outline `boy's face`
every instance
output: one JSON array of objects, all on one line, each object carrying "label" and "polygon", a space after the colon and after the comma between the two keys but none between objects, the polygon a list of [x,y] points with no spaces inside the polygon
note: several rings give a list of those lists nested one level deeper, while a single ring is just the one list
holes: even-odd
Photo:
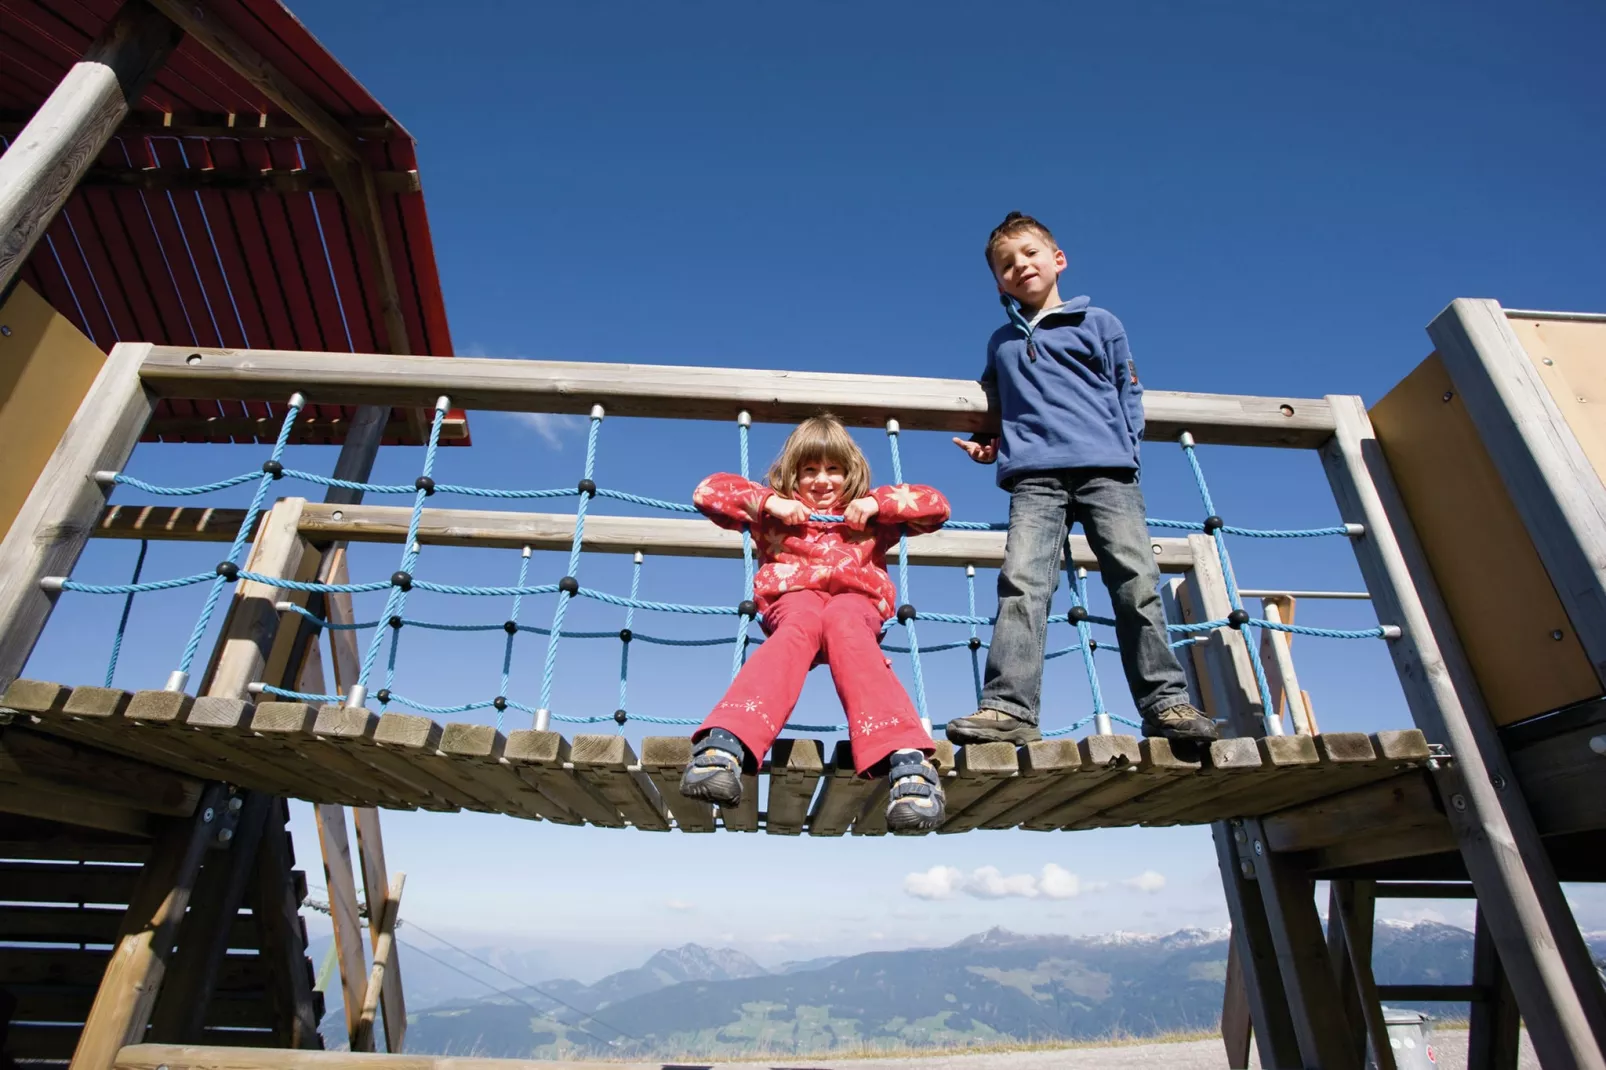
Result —
[{"label": "boy's face", "polygon": [[1065,254],[1036,231],[1028,231],[1003,239],[992,251],[992,264],[1000,291],[1032,309],[1041,309],[1049,298],[1056,293],[1058,276],[1067,266]]}]

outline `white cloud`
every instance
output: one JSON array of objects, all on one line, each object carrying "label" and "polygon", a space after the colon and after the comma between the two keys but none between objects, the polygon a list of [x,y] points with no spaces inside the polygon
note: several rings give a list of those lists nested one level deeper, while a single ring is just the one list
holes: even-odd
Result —
[{"label": "white cloud", "polygon": [[697,909],[696,904],[689,901],[674,899],[666,901],[665,906],[670,910],[680,912],[689,912]]},{"label": "white cloud", "polygon": [[585,425],[585,418],[577,415],[564,415],[544,413],[508,413],[507,415],[516,423],[536,433],[549,448],[558,451],[563,449],[565,438],[583,429]]},{"label": "white cloud", "polygon": [[950,899],[957,893],[964,878],[963,872],[955,867],[938,865],[922,873],[911,873],[906,876],[904,882],[904,889],[907,894],[916,898],[931,900]]},{"label": "white cloud", "polygon": [[1082,891],[1080,880],[1076,875],[1053,863],[1049,863],[1044,866],[1039,879],[1039,889],[1044,896],[1051,899],[1067,899],[1076,897]]},{"label": "white cloud", "polygon": [[1166,883],[1166,879],[1163,874],[1153,870],[1147,870],[1134,877],[1122,881],[1123,886],[1148,894],[1153,894],[1163,889]]},{"label": "white cloud", "polygon": [[931,900],[949,900],[961,894],[978,899],[1018,898],[1063,900],[1075,897],[1086,889],[1077,875],[1050,862],[1038,873],[1003,874],[996,866],[982,866],[967,874],[955,867],[938,865],[926,871],[907,874],[903,883],[906,894],[916,898]]}]

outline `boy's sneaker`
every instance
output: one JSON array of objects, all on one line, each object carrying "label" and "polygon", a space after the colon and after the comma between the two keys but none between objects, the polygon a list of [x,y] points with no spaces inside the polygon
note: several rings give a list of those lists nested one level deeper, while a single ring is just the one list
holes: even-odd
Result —
[{"label": "boy's sneaker", "polygon": [[1179,742],[1209,742],[1219,739],[1218,727],[1199,710],[1187,703],[1179,703],[1143,717],[1142,734],[1146,737],[1160,737]]},{"label": "boy's sneaker", "polygon": [[896,761],[889,773],[890,789],[886,817],[888,830],[895,834],[912,834],[933,831],[941,825],[945,817],[945,799],[938,773],[932,764],[921,757],[917,760]]},{"label": "boy's sneaker", "polygon": [[969,716],[950,720],[946,726],[946,736],[953,744],[965,744],[995,742],[1007,742],[1019,745],[1037,741],[1042,738],[1039,727],[1001,711],[984,708]]},{"label": "boy's sneaker", "polygon": [[680,793],[689,798],[709,802],[728,808],[738,806],[742,796],[742,756],[706,739],[697,744],[691,761],[685,769],[680,784]]}]

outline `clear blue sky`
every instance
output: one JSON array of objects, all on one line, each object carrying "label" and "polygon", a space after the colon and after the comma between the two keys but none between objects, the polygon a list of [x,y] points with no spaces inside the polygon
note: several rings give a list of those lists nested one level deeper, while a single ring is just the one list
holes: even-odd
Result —
[{"label": "clear blue sky", "polygon": [[[1071,259],[1063,291],[1086,294],[1124,319],[1150,389],[1378,398],[1428,353],[1423,326],[1454,296],[1496,297],[1509,307],[1606,309],[1606,82],[1598,57],[1606,16],[1587,3],[1158,4],[562,5],[298,0],[294,11],[414,133],[453,334],[460,354],[974,377],[999,312],[980,251],[988,229],[1013,208],[1052,225]],[[1207,830],[1109,831],[1067,837],[998,832],[919,840],[820,841],[568,830],[501,819],[396,814],[385,818],[392,868],[410,872],[406,915],[467,941],[540,944],[553,950],[553,969],[589,976],[681,939],[738,945],[767,960],[956,938],[987,925],[1079,932],[1224,922]],[[736,465],[734,427],[613,420],[603,427],[599,483],[682,500],[702,474]],[[476,414],[473,449],[442,453],[440,477],[497,486],[557,486],[579,477],[583,423]],[[1317,526],[1337,518],[1314,456],[1207,448],[1219,513],[1253,526]],[[1324,729],[1376,729],[1409,723],[1382,645],[1299,639],[1294,652]],[[398,691],[441,704],[494,695],[499,643],[409,635]],[[698,718],[716,699],[728,673],[725,652],[650,653],[637,646],[631,707],[638,712]],[[917,899],[904,878],[937,865],[1035,874],[1054,863],[1094,887],[1073,899]],[[1244,586],[1352,588],[1360,581],[1344,544],[1244,545],[1234,546]],[[67,597],[31,671],[48,679],[96,679],[112,629],[105,604]],[[965,519],[1003,517],[1005,497],[941,435],[905,435],[906,474],[942,487]],[[187,593],[151,597],[137,611],[120,684],[161,686],[197,604]],[[617,645],[565,643],[555,704],[563,713],[610,713],[616,704]],[[649,561],[644,596],[705,602],[739,598],[739,565]],[[260,449],[142,447],[131,469],[147,478],[188,481],[256,466]],[[1152,516],[1197,519],[1202,511],[1174,445],[1150,443],[1144,472]],[[425,550],[422,575],[511,583],[517,555]],[[937,721],[967,711],[971,673],[962,653],[931,658],[926,676]],[[1088,710],[1081,668],[1066,658],[1050,668],[1045,724],[1066,725]],[[920,606],[964,611],[962,577],[922,569],[911,596]],[[124,579],[133,547],[94,546],[78,575]],[[1303,605],[1301,622],[1374,624],[1366,605]],[[624,592],[628,560],[587,558],[586,583]],[[513,693],[532,699],[542,644],[523,636]],[[836,719],[834,694],[818,672],[799,711],[811,721]],[[439,605],[413,604],[433,619],[501,620],[507,607]],[[210,563],[163,546],[153,551],[148,576],[176,575]],[[705,636],[726,625],[641,616],[638,629]],[[411,481],[420,451],[398,450],[382,459],[380,477]],[[620,611],[581,605],[570,626],[618,627]],[[303,806],[296,827],[301,858],[316,872],[317,844]],[[363,579],[390,573],[390,549],[356,558]],[[785,429],[755,431],[755,464],[771,456]],[[1580,899],[1585,925],[1606,926],[1606,902]],[[880,477],[889,477],[884,442],[862,435]],[[1156,891],[1121,885],[1150,869],[1166,879]],[[531,575],[555,580],[563,561],[545,554]],[[1105,693],[1120,698],[1119,667],[1104,662]],[[333,453],[311,449],[297,459],[327,471]],[[545,623],[549,600],[524,618]]]}]

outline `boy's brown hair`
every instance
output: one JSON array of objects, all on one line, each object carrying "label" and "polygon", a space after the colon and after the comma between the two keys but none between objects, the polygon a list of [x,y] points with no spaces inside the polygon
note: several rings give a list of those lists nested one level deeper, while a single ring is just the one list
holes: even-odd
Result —
[{"label": "boy's brown hair", "polygon": [[797,498],[799,469],[807,462],[823,461],[841,466],[845,473],[841,501],[842,505],[866,495],[870,482],[870,466],[862,451],[839,420],[829,413],[823,413],[803,421],[791,434],[770,468],[767,479],[773,491],[782,497]]},{"label": "boy's brown hair", "polygon": [[1017,211],[1013,211],[1008,213],[1003,221],[993,229],[988,238],[985,250],[985,254],[989,269],[996,274],[996,270],[993,260],[993,252],[1003,241],[1021,234],[1035,232],[1056,249],[1059,248],[1052,234],[1046,226],[1033,217]]}]

